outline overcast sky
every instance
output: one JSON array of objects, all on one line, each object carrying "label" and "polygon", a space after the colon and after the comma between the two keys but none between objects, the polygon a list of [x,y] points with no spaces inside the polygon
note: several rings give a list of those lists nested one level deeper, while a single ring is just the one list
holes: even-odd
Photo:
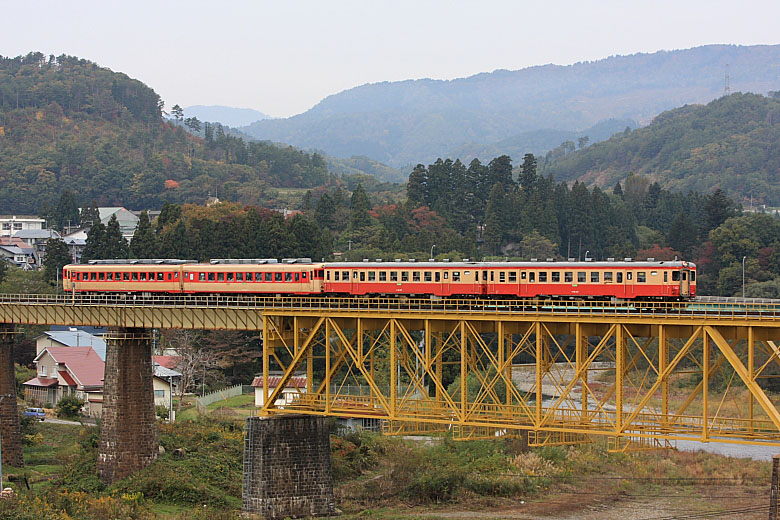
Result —
[{"label": "overcast sky", "polygon": [[685,48],[712,43],[757,44],[780,44],[780,1],[655,0],[579,1],[375,1],[236,1],[224,0],[167,2],[139,0],[130,2],[94,1],[29,1],[4,4],[0,55],[14,56],[35,50],[56,55],[64,53],[79,56],[146,82],[162,96],[168,107],[174,105],[214,104],[253,108],[280,118],[303,112],[328,95],[365,83],[420,78],[450,79],[498,69],[516,69],[548,63],[567,64],[621,54]]}]

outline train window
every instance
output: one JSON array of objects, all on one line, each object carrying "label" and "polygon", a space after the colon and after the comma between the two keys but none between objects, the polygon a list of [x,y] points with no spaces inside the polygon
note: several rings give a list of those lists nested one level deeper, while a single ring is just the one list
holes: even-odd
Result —
[{"label": "train window", "polygon": [[289,282],[293,281],[293,278],[292,273],[288,272],[285,272],[284,275],[284,280],[285,282]]},{"label": "train window", "polygon": [[394,271],[390,272],[390,281],[393,282],[397,282],[398,280],[398,273]]},{"label": "train window", "polygon": [[633,279],[633,273],[629,271],[629,272],[626,273],[626,280],[629,281]]},{"label": "train window", "polygon": [[432,273],[429,271],[425,271],[424,274],[424,281],[427,282],[431,282],[432,280]]},{"label": "train window", "polygon": [[658,272],[657,274],[657,271],[651,271],[650,274],[650,276],[657,276]]},{"label": "train window", "polygon": [[382,282],[386,282],[387,280],[387,272],[385,271],[380,271],[379,274],[379,281]]},{"label": "train window", "polygon": [[226,273],[226,281],[229,282],[233,282],[234,280],[234,273],[230,272],[231,273]]},{"label": "train window", "polygon": [[499,282],[501,283],[505,283],[506,281],[505,273],[506,272],[503,271],[499,272]]},{"label": "train window", "polygon": [[359,276],[360,281],[362,282],[366,281],[366,272],[364,271],[360,271]]},{"label": "train window", "polygon": [[475,282],[479,282],[479,272],[476,272],[475,270]]},{"label": "train window", "polygon": [[103,272],[99,272],[101,273],[98,273],[98,279],[99,281],[103,281],[105,278],[105,274]]},{"label": "train window", "polygon": [[599,272],[591,272],[591,283],[599,283],[600,279],[600,277]]},{"label": "train window", "polygon": [[74,278],[74,280],[79,281],[81,280],[81,273],[75,273]]},{"label": "train window", "polygon": [[300,282],[300,273],[296,272],[295,274],[294,272],[294,281],[296,282]]},{"label": "train window", "polygon": [[637,282],[640,283],[645,283],[646,281],[646,272],[637,272]]},{"label": "train window", "polygon": [[490,271],[490,282],[494,282],[494,272],[492,271]]},{"label": "train window", "polygon": [[[548,273],[546,272],[539,272],[539,282],[542,283],[546,283],[547,281],[547,277]],[[553,276],[553,281],[556,281],[555,276]],[[558,273],[553,273],[553,275],[554,275]]]},{"label": "train window", "polygon": [[418,271],[414,271],[412,274],[412,281],[415,282],[420,282],[420,272]]},{"label": "train window", "polygon": [[586,272],[578,272],[577,275],[578,283],[585,283],[586,281]]},{"label": "train window", "polygon": [[125,281],[129,281],[130,279],[130,273],[126,272],[124,273],[123,274],[123,280]]},{"label": "train window", "polygon": [[[334,271],[334,281],[339,281],[339,276],[340,272],[338,271]],[[330,280],[330,272],[328,272],[327,277],[328,280]]]},{"label": "train window", "polygon": [[273,273],[274,275],[274,282],[282,282],[283,280],[283,273],[279,272]]},{"label": "train window", "polygon": [[682,280],[685,281],[687,280],[687,273],[688,272],[684,271],[682,273]]},{"label": "train window", "polygon": [[623,283],[623,273],[621,272],[617,272],[616,279],[617,283]]},{"label": "train window", "polygon": [[375,281],[376,277],[376,272],[372,271],[369,271],[367,280],[372,282]]},{"label": "train window", "polygon": [[303,272],[302,275],[302,279],[305,280],[307,279],[307,272]]},{"label": "train window", "polygon": [[353,279],[356,280],[357,280],[359,275],[358,276],[358,271],[353,271]]},{"label": "train window", "polygon": [[560,282],[560,272],[552,272],[551,275],[551,282],[556,283]]},{"label": "train window", "polygon": [[[107,276],[107,280],[112,281],[113,281],[115,277],[113,272],[108,272],[106,276]],[[120,273],[116,273],[116,280],[119,280],[120,276]]]},{"label": "train window", "polygon": [[323,279],[324,275],[324,270],[316,270],[315,272],[316,276],[320,279]]},{"label": "train window", "polygon": [[218,273],[217,274],[217,281],[220,282],[224,282],[225,280],[225,273],[220,272]]},{"label": "train window", "polygon": [[487,271],[482,271],[482,281],[487,281]]},{"label": "train window", "polygon": [[132,275],[132,281],[138,281],[139,279],[139,273],[137,272],[133,272]]},{"label": "train window", "polygon": [[97,273],[95,272],[91,272],[90,275],[90,281],[96,281],[97,279]]},{"label": "train window", "polygon": [[239,282],[243,282],[244,280],[244,274],[240,272],[238,273],[236,273],[236,281]]},{"label": "train window", "polygon": [[664,271],[664,281],[665,283],[668,282],[668,271]]},{"label": "train window", "polygon": [[145,272],[141,272],[140,275],[140,281],[146,281],[147,279],[147,273]]},{"label": "train window", "polygon": [[178,280],[179,278],[179,274],[178,272],[174,272],[173,274],[173,278],[174,280]]},{"label": "train window", "polygon": [[[529,275],[529,282],[531,283],[535,283],[535,272],[530,272]],[[540,273],[540,282],[542,281],[541,278],[541,274],[545,274],[546,276],[546,273]]]},{"label": "train window", "polygon": [[349,281],[349,272],[347,271],[343,271],[342,274],[342,281]]},{"label": "train window", "polygon": [[[453,275],[452,280],[454,282],[459,282],[460,280],[460,272],[458,271],[453,271]],[[492,276],[492,273],[491,274]]]},{"label": "train window", "polygon": [[690,280],[691,282],[695,282],[696,276],[696,272],[694,271],[690,271]]},{"label": "train window", "polygon": [[524,271],[522,272],[521,273],[521,280],[526,280],[527,276],[526,272]]},{"label": "train window", "polygon": [[508,281],[511,283],[516,283],[517,281],[517,273],[515,272],[509,272],[509,274]]},{"label": "train window", "polygon": [[164,273],[162,272],[158,272],[157,275],[157,280],[160,281],[164,281]]},{"label": "train window", "polygon": [[207,281],[206,280],[206,274],[205,272],[202,272],[198,273],[198,281],[203,282]]},{"label": "train window", "polygon": [[246,282],[252,282],[253,280],[253,273],[249,272],[245,273],[245,278]]},{"label": "train window", "polygon": [[264,278],[265,282],[272,282],[273,280],[273,274],[275,273],[266,272]]},{"label": "train window", "polygon": [[446,281],[449,277],[449,272],[445,271],[443,274],[443,277]]},{"label": "train window", "polygon": [[408,282],[409,280],[409,272],[407,271],[402,271],[401,274],[401,281],[404,282]]},{"label": "train window", "polygon": [[436,282],[440,282],[441,280],[441,273],[438,271],[434,273],[434,281]]},{"label": "train window", "polygon": [[604,275],[604,282],[612,282],[613,280],[613,273],[611,272],[605,272]]},{"label": "train window", "polygon": [[206,274],[208,274],[208,281],[211,282],[215,281],[215,273],[211,272],[210,272]]}]

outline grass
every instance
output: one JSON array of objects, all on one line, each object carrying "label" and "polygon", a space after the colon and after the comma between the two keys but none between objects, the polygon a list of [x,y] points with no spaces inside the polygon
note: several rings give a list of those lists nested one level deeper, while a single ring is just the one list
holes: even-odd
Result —
[{"label": "grass", "polygon": [[[232,414],[237,419],[242,419],[255,413],[256,409],[254,405],[254,393],[234,396],[224,400],[217,401],[206,406],[207,413],[211,414],[220,410],[226,413],[219,414],[228,419]],[[200,415],[194,405],[194,397],[189,401],[193,405],[177,414],[177,421],[197,420]],[[221,409],[229,409],[226,411]]]}]

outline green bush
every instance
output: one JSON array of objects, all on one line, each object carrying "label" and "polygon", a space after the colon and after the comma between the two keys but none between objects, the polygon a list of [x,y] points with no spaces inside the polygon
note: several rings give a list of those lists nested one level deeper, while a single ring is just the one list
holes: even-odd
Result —
[{"label": "green bush", "polygon": [[81,411],[84,401],[72,395],[65,395],[56,403],[56,409],[57,417],[62,418],[75,418],[80,416]]},{"label": "green bush", "polygon": [[169,416],[169,410],[167,406],[163,405],[157,405],[155,406],[156,416],[159,418],[163,420],[167,420]]}]

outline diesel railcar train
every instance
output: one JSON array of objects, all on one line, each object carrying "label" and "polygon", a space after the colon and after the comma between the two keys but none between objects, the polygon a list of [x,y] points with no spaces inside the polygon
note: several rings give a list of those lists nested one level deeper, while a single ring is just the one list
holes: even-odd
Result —
[{"label": "diesel railcar train", "polygon": [[201,263],[184,260],[117,260],[95,261],[81,265],[66,265],[63,269],[63,288],[68,293],[136,293],[296,295],[348,296],[391,295],[446,297],[624,300],[686,300],[696,296],[696,267],[694,263],[683,261],[631,261],[598,261],[462,262],[367,261],[359,262],[313,262],[309,259],[256,259],[234,260],[227,259]]}]

